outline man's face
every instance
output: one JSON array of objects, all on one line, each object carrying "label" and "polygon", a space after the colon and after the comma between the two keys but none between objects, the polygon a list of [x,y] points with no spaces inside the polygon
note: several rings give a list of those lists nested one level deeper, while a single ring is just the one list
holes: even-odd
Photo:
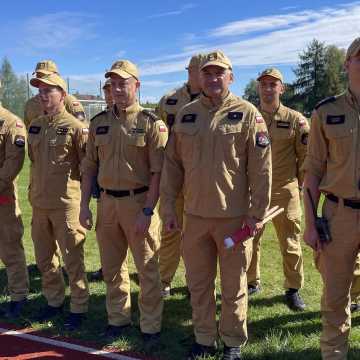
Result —
[{"label": "man's face", "polygon": [[41,105],[44,111],[46,112],[55,108],[59,107],[63,102],[65,95],[65,94],[59,87],[40,83],[38,88]]},{"label": "man's face", "polygon": [[227,92],[230,85],[233,81],[233,75],[231,70],[222,68],[222,67],[214,65],[209,65],[200,71],[200,83],[201,87],[206,95],[211,98],[217,98],[223,96]]},{"label": "man's face", "polygon": [[281,81],[271,76],[266,75],[261,78],[258,83],[258,92],[260,97],[260,101],[267,104],[272,104],[277,103],[280,101],[280,97],[283,93],[284,91],[284,87]]},{"label": "man's face", "polygon": [[123,108],[130,106],[135,103],[136,99],[137,91],[140,85],[139,81],[133,77],[125,79],[120,76],[116,74],[111,74],[111,91],[113,98],[114,103],[120,107]]},{"label": "man's face", "polygon": [[111,107],[113,104],[113,99],[112,95],[111,86],[107,85],[109,86],[107,86],[103,88],[105,101],[108,107]]},{"label": "man's face", "polygon": [[360,53],[359,51],[356,55],[352,56],[347,60],[345,64],[345,68],[347,72],[350,84],[353,85],[360,87]]}]

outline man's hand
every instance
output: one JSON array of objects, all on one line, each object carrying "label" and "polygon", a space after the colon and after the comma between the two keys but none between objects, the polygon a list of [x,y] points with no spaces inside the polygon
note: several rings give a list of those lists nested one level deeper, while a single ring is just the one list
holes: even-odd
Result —
[{"label": "man's hand", "polygon": [[141,212],[138,216],[135,225],[135,234],[138,235],[145,235],[149,232],[148,231],[151,221],[151,216],[146,216],[141,210]]},{"label": "man's hand", "polygon": [[182,230],[179,227],[176,215],[172,215],[167,217],[164,223],[165,232],[168,233],[178,231]]},{"label": "man's hand", "polygon": [[89,207],[90,206],[81,206],[80,209],[79,221],[82,227],[83,226],[86,229],[90,231],[93,225],[93,220],[92,213]]},{"label": "man's hand", "polygon": [[322,247],[317,230],[316,229],[315,225],[311,226],[306,226],[304,230],[304,236],[303,234],[304,242],[314,250],[316,251],[320,251],[322,248]]},{"label": "man's hand", "polygon": [[262,229],[263,225],[262,221],[253,217],[247,216],[245,216],[244,222],[244,226],[248,226],[250,230],[250,236],[252,237],[254,236]]}]

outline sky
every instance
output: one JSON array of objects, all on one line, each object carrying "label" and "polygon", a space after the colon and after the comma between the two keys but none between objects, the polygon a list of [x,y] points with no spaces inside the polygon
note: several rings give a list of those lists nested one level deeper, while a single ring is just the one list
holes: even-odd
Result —
[{"label": "sky", "polygon": [[63,77],[70,79],[70,93],[77,92],[98,95],[100,81],[104,81],[104,74],[114,61],[121,59],[131,60],[139,66],[141,82],[141,101],[155,102],[168,91],[185,83],[187,76],[185,68],[192,54],[220,49],[226,53],[232,61],[235,78],[231,90],[241,96],[247,83],[266,67],[276,66],[283,72],[286,82],[291,82],[294,78],[293,70],[296,66],[299,55],[314,38],[346,49],[353,39],[360,36],[360,1],[312,0],[292,1],[288,0],[268,1],[253,0],[248,2],[237,0],[151,1],[132,1],[108,0],[98,1],[84,0],[42,1],[29,0],[25,2],[13,1],[3,2],[0,17],[0,29],[1,39],[0,58],[7,56],[16,73],[22,75],[33,72],[37,61],[50,58],[56,62]]}]

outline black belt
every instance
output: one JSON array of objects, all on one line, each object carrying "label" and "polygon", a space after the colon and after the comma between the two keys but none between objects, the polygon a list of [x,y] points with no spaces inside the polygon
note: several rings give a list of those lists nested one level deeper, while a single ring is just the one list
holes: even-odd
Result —
[{"label": "black belt", "polygon": [[[349,207],[353,209],[360,209],[360,200],[357,200],[343,199],[344,206]],[[339,202],[339,198],[336,196],[332,194],[326,194],[326,198],[332,201],[337,203]]]},{"label": "black belt", "polygon": [[104,192],[107,194],[117,198],[129,196],[133,193],[134,195],[143,193],[149,190],[150,189],[146,186],[143,186],[143,187],[132,190],[117,190],[105,189],[101,188],[100,191]]}]

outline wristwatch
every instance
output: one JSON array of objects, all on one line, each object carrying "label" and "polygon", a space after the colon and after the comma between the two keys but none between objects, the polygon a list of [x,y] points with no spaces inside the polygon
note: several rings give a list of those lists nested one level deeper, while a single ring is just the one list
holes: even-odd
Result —
[{"label": "wristwatch", "polygon": [[152,216],[154,214],[153,209],[149,207],[146,207],[142,209],[144,215],[147,216]]}]

